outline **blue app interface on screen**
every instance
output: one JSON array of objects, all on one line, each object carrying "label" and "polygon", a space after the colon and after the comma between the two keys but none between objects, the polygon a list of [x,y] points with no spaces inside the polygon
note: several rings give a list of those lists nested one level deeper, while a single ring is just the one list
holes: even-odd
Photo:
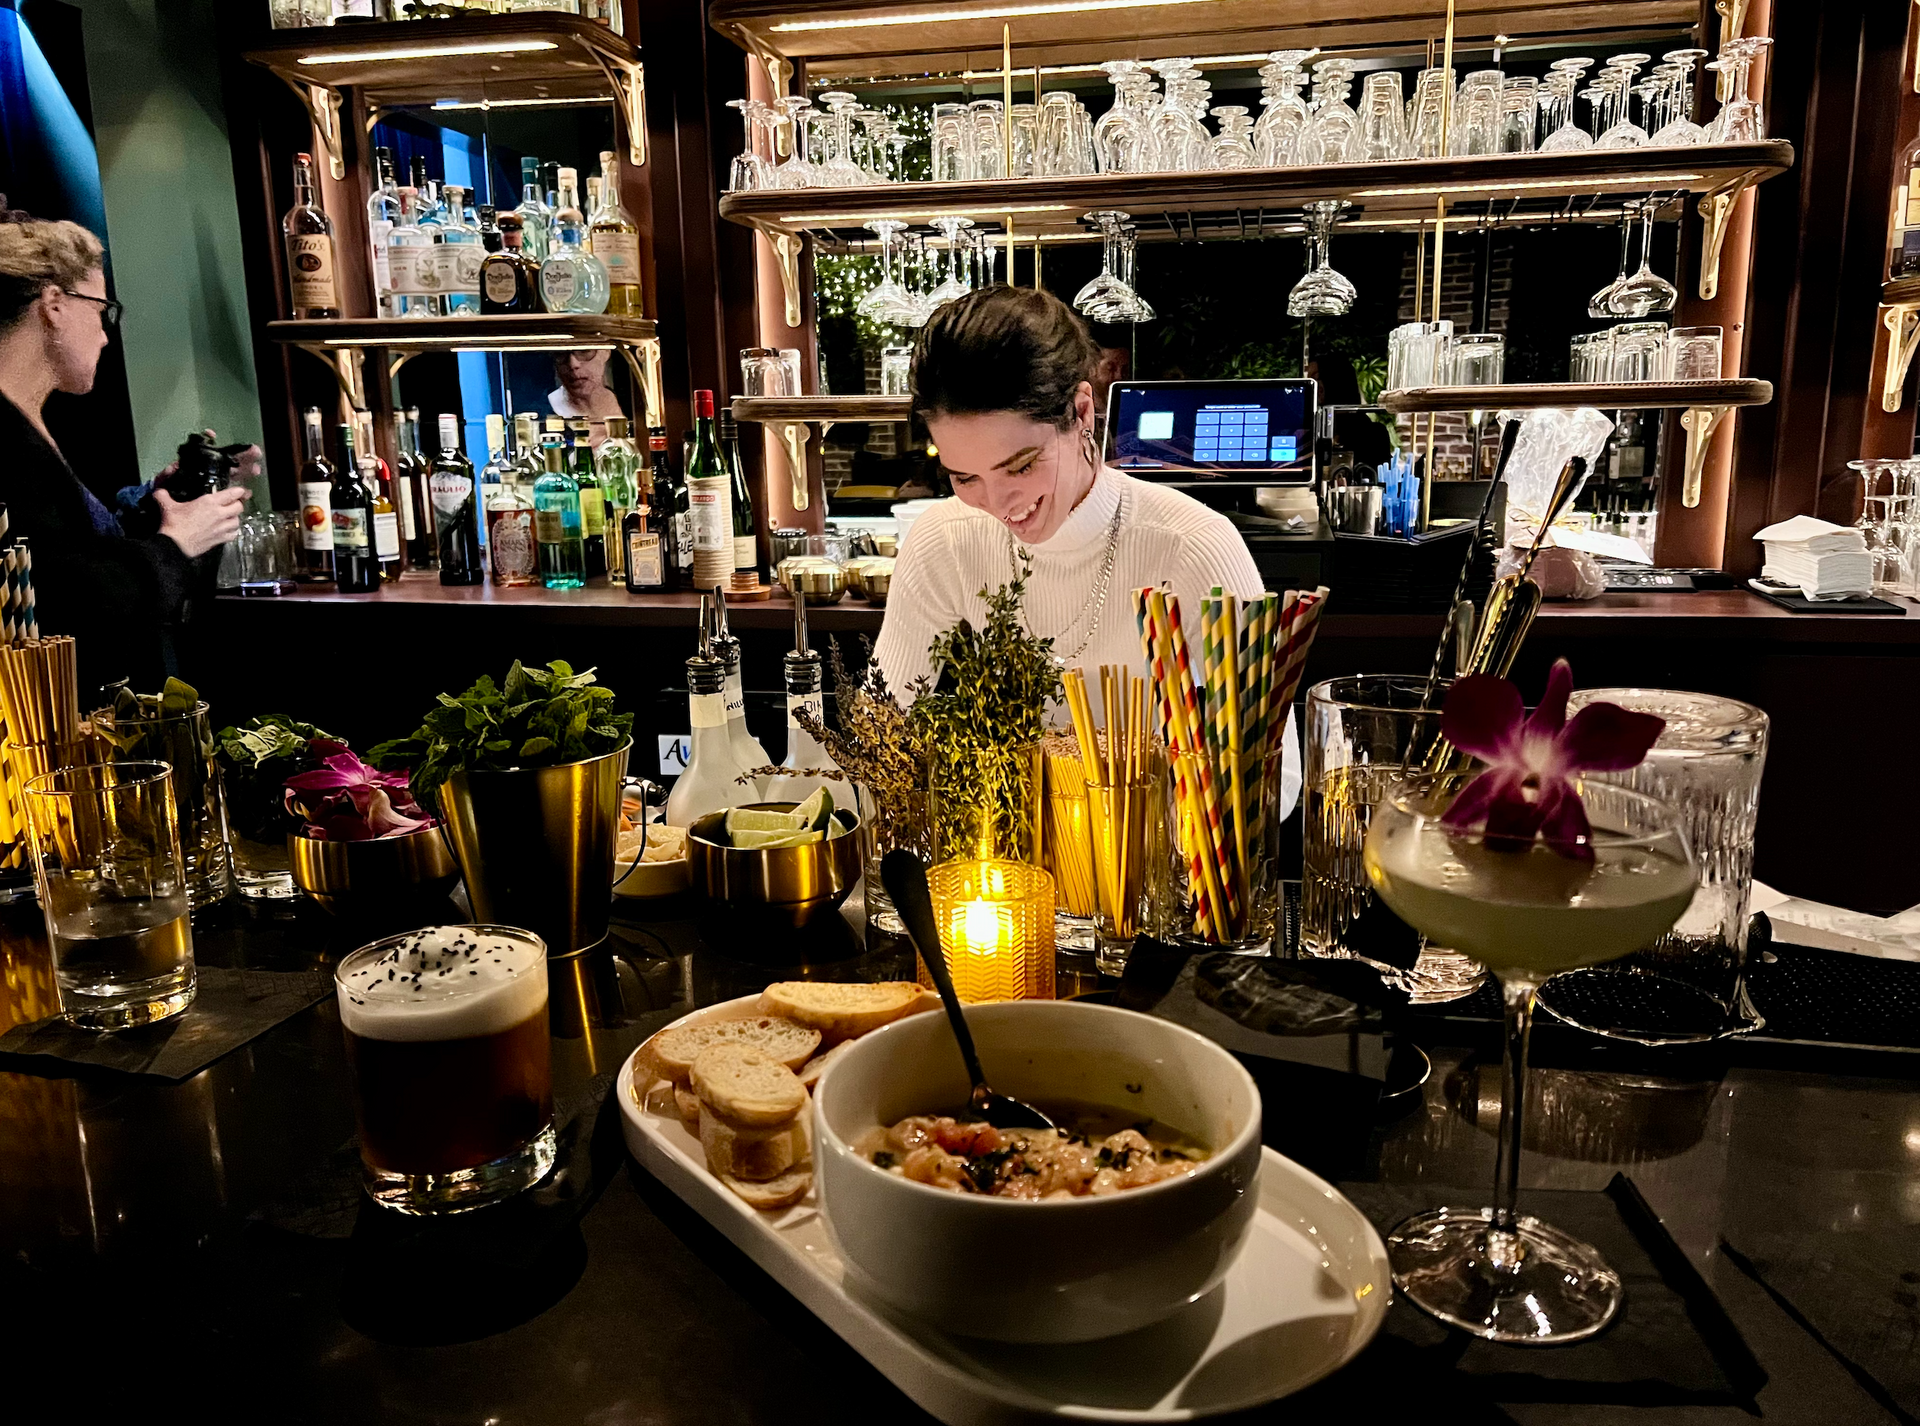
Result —
[{"label": "blue app interface on screen", "polygon": [[1202,479],[1257,473],[1264,476],[1307,471],[1311,457],[1309,388],[1305,383],[1277,382],[1242,386],[1175,385],[1115,388],[1115,465],[1142,475],[1158,472]]}]

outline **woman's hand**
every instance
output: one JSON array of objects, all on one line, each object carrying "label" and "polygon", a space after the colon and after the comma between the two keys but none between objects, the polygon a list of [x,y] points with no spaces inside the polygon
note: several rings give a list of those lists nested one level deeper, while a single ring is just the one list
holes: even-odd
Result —
[{"label": "woman's hand", "polygon": [[243,488],[228,488],[185,502],[177,501],[164,490],[155,488],[152,498],[160,514],[160,534],[172,539],[187,557],[196,558],[233,539],[238,530],[249,492]]}]

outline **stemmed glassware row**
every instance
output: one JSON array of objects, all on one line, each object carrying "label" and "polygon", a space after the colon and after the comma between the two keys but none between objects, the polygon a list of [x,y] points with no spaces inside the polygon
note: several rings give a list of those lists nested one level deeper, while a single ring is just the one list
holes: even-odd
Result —
[{"label": "stemmed glassware row", "polygon": [[[1354,105],[1355,61],[1308,50],[1274,51],[1259,71],[1263,88],[1257,116],[1244,104],[1214,104],[1212,88],[1192,59],[1112,60],[1101,64],[1115,93],[1097,122],[1080,99],[1063,89],[1045,93],[1037,104],[987,99],[933,104],[927,142],[934,181],[1265,168],[1439,157],[1748,142],[1766,137],[1761,102],[1752,95],[1752,67],[1772,41],[1756,35],[1727,41],[1704,69],[1715,76],[1720,108],[1706,126],[1692,121],[1697,71],[1709,52],[1694,47],[1666,51],[1656,65],[1649,53],[1617,53],[1597,69],[1587,56],[1556,59],[1543,79],[1481,68],[1459,78],[1451,68],[1419,70],[1408,98],[1398,70],[1367,73]],[[729,101],[743,116],[745,143],[730,172],[729,191],[868,185],[904,181],[910,139],[896,119],[843,90],[818,95]]]},{"label": "stemmed glassware row", "polygon": [[859,314],[877,322],[908,328],[922,327],[939,306],[997,280],[997,253],[991,234],[964,216],[935,218],[933,226],[945,240],[945,262],[942,266],[937,250],[927,247],[926,235],[913,233],[905,221],[878,218],[864,225],[881,239],[882,278],[855,303]]}]

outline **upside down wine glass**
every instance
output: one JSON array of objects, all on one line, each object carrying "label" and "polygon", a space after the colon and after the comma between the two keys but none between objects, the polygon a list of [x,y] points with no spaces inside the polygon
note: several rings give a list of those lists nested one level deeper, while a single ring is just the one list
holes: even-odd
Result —
[{"label": "upside down wine glass", "polygon": [[1331,268],[1329,258],[1330,237],[1335,220],[1352,205],[1343,200],[1323,200],[1307,205],[1305,217],[1308,236],[1308,271],[1288,294],[1287,309],[1289,316],[1343,315],[1350,310],[1357,296],[1357,290],[1351,280]]},{"label": "upside down wine glass", "polygon": [[[1505,1010],[1505,1052],[1493,1203],[1489,1208],[1441,1207],[1398,1224],[1387,1241],[1395,1286],[1432,1316],[1479,1337],[1506,1343],[1552,1345],[1579,1340],[1601,1331],[1617,1312],[1623,1295],[1620,1278],[1594,1247],[1516,1209],[1529,1033],[1539,987],[1549,976],[1613,959],[1642,948],[1670,929],[1689,904],[1698,878],[1676,812],[1660,800],[1614,786],[1568,780],[1560,785],[1579,790],[1591,827],[1582,836],[1561,820],[1555,841],[1448,826],[1443,818],[1454,797],[1451,784],[1439,779],[1399,784],[1373,813],[1363,855],[1373,889],[1396,914],[1435,943],[1451,946],[1485,965],[1501,983]],[[1569,753],[1587,709],[1557,732]],[[1561,684],[1558,710],[1564,718],[1567,684]],[[1606,705],[1615,717],[1640,717]],[[1555,697],[1551,684],[1540,713]]]}]

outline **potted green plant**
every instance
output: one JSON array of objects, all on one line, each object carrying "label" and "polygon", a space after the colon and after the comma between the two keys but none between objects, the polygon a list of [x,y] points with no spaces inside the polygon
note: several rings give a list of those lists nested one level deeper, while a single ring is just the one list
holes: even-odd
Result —
[{"label": "potted green plant", "polygon": [[413,791],[423,805],[435,808],[460,868],[475,919],[533,931],[556,956],[590,949],[607,936],[621,797],[631,743],[632,714],[614,712],[612,691],[598,685],[593,670],[577,673],[565,662],[529,667],[516,660],[501,684],[485,675],[459,696],[443,695],[412,735],[373,747],[368,759],[381,770],[409,768]]}]

